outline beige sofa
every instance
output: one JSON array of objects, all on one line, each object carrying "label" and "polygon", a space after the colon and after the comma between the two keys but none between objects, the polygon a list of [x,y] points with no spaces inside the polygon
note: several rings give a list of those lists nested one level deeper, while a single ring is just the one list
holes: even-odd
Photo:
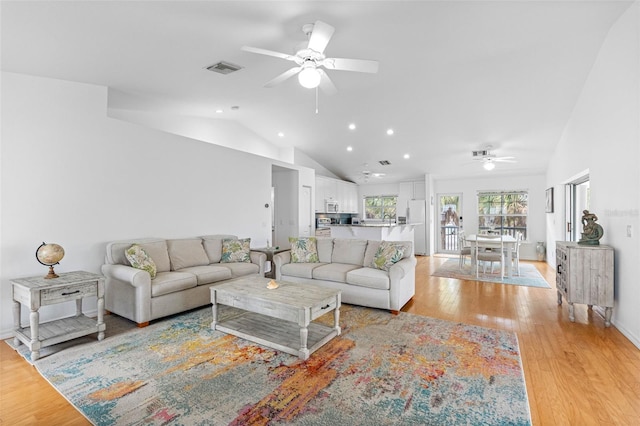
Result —
[{"label": "beige sofa", "polygon": [[[102,272],[105,277],[105,310],[135,321],[141,327],[148,325],[149,321],[205,305],[210,303],[210,286],[237,277],[254,274],[264,275],[266,254],[250,251],[251,262],[221,263],[223,239],[238,239],[232,235],[212,235],[194,238],[174,239],[150,238],[107,243],[105,263],[102,267]],[[155,279],[151,279],[149,272],[131,267],[124,252],[135,243],[141,246],[158,267]]]},{"label": "beige sofa", "polygon": [[313,284],[340,290],[342,294],[342,301],[346,303],[389,310],[395,314],[415,295],[415,267],[417,262],[413,253],[413,246],[411,242],[398,242],[406,247],[402,259],[390,267],[388,271],[369,267],[381,243],[380,241],[355,239],[317,238],[318,263],[291,263],[291,252],[285,252],[274,255],[274,261],[276,269],[276,280]]}]

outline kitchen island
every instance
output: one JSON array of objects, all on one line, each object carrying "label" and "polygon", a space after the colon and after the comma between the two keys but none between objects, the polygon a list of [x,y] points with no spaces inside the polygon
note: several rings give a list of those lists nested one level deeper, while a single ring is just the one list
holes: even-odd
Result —
[{"label": "kitchen island", "polygon": [[382,223],[369,223],[371,224],[348,225],[341,225],[335,224],[329,225],[332,238],[343,238],[385,241],[410,241],[414,244],[414,229],[416,225],[421,225],[421,223],[395,224]]}]

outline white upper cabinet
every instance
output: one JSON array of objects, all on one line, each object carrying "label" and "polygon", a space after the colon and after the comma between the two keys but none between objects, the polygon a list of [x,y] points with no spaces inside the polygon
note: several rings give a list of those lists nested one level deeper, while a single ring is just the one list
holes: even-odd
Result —
[{"label": "white upper cabinet", "polygon": [[357,185],[353,183],[330,178],[322,176],[316,176],[315,208],[316,212],[325,212],[325,201],[329,200],[337,202],[338,206],[338,211],[342,213],[357,213],[358,209],[357,198],[358,194]]},{"label": "white upper cabinet", "polygon": [[426,185],[424,181],[411,181],[409,182],[403,182],[399,183],[399,189],[397,203],[397,211],[400,216],[404,215],[409,201],[414,200],[426,200]]}]

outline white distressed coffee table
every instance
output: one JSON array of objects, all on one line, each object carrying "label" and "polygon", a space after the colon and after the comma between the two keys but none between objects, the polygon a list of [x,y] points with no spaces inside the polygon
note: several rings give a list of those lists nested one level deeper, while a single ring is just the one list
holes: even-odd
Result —
[{"label": "white distressed coffee table", "polygon": [[[341,303],[341,292],[317,286],[278,281],[279,287],[275,289],[267,289],[269,279],[257,276],[249,276],[236,279],[211,287],[211,296],[213,319],[211,328],[278,350],[297,356],[305,361],[315,351],[334,337],[341,334],[339,323],[339,310]],[[226,305],[241,309],[243,313],[218,321],[218,305]],[[331,327],[311,322],[330,311],[334,311],[334,325]]]}]

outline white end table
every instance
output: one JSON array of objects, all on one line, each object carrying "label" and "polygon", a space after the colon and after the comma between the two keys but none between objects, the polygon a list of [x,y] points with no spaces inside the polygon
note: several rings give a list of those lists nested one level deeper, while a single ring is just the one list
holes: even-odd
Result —
[{"label": "white end table", "polygon": [[[58,278],[46,279],[42,276],[17,279],[12,279],[14,330],[14,344],[17,346],[24,342],[32,352],[32,361],[38,360],[41,348],[94,333],[98,333],[98,340],[102,340],[105,334],[104,313],[104,277],[93,273],[81,271],[75,271],[66,273],[60,273]],[[56,304],[72,300],[76,300],[76,316],[60,319],[41,324],[39,320],[39,310],[41,306]],[[88,296],[97,296],[97,320],[89,318],[82,314],[82,299]],[[21,304],[30,307],[30,322],[29,327],[21,327]]]}]

